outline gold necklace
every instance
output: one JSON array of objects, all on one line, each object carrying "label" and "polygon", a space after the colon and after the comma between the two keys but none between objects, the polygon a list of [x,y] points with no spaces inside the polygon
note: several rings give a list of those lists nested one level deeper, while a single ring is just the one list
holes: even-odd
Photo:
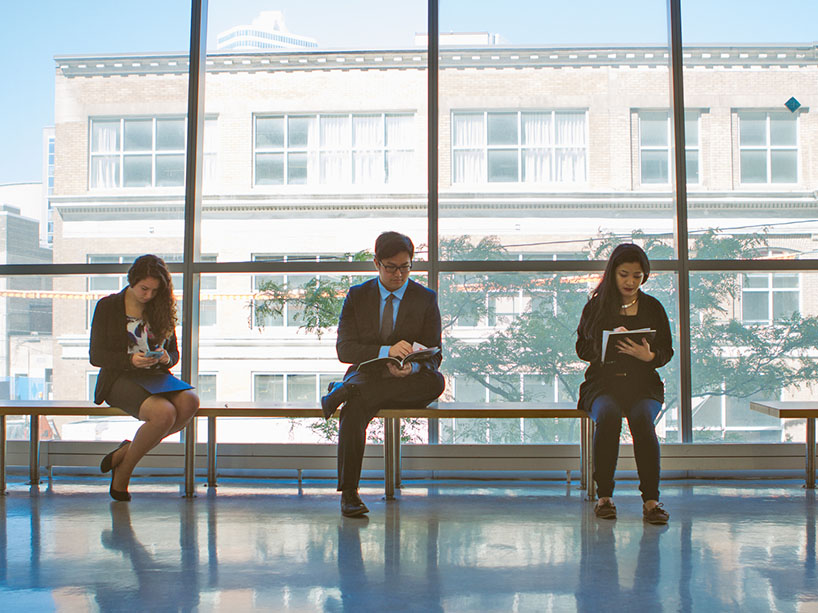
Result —
[{"label": "gold necklace", "polygon": [[625,305],[621,305],[621,309],[623,310],[627,310],[629,308],[633,306],[637,303],[638,299],[638,297],[635,299],[630,303]]}]

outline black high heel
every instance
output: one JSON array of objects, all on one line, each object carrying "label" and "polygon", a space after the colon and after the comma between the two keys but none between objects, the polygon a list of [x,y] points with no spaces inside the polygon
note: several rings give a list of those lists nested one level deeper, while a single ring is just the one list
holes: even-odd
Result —
[{"label": "black high heel", "polygon": [[111,469],[112,473],[111,483],[109,493],[112,498],[117,501],[122,501],[126,502],[131,500],[131,494],[126,490],[123,491],[114,489],[113,485],[113,481],[115,477],[115,467]]},{"label": "black high heel", "polygon": [[131,442],[130,440],[124,440],[118,447],[103,457],[103,458],[100,464],[100,469],[103,474],[113,469],[113,457],[116,452],[121,448]]}]

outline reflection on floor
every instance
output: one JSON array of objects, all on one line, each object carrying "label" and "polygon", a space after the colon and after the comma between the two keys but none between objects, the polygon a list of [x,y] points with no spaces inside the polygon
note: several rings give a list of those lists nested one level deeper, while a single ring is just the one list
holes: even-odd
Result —
[{"label": "reflection on floor", "polygon": [[185,499],[172,479],[141,479],[132,484],[132,503],[111,503],[104,480],[60,477],[50,487],[14,485],[0,501],[0,608],[5,611],[93,610],[112,611],[470,611],[797,611],[818,608],[815,491],[806,491],[795,481],[664,482],[663,499],[672,517],[666,528],[642,524],[639,495],[632,481],[618,484],[618,521],[598,520],[575,486],[556,484],[413,482],[406,484],[397,501],[382,501],[382,483],[372,482],[361,493],[371,511],[369,519],[345,519],[339,515],[337,495],[329,482],[306,484],[300,492],[296,483],[276,481],[226,481],[213,491],[200,486],[196,499]]}]

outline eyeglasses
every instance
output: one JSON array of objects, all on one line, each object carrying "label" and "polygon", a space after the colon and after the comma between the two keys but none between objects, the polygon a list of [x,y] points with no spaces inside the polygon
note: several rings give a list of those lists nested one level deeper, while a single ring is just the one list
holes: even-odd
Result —
[{"label": "eyeglasses", "polygon": [[408,274],[412,267],[412,264],[410,263],[398,266],[391,264],[385,264],[379,261],[379,264],[387,273],[392,274],[399,272],[402,274]]}]

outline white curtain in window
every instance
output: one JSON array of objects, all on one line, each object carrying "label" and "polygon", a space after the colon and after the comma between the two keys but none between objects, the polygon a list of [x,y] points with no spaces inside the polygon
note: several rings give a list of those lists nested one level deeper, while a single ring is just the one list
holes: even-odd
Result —
[{"label": "white curtain in window", "polygon": [[[118,186],[118,155],[116,156],[94,156],[91,160],[91,186],[95,188],[110,188]],[[118,153],[118,138],[120,125],[118,121],[114,122],[104,122],[94,121],[93,126],[93,132],[92,153]]]},{"label": "white curtain in window", "polygon": [[581,112],[575,112],[571,113],[556,113],[556,144],[563,146],[584,146],[585,142],[585,113]]},{"label": "white curtain in window", "polygon": [[586,182],[585,118],[585,113],[578,112],[576,113],[556,113],[556,143],[558,147],[555,158],[555,181],[560,182]]},{"label": "white curtain in window", "polygon": [[349,165],[350,133],[348,116],[322,116],[320,120],[320,136],[321,152],[319,160],[321,184],[338,184],[349,183],[350,179]]},{"label": "white curtain in window", "polygon": [[552,145],[552,115],[549,111],[545,113],[523,113],[521,119],[522,120],[523,146],[543,147]]},{"label": "white curtain in window", "polygon": [[481,113],[463,113],[454,115],[453,120],[454,147],[484,147],[484,115]]},{"label": "white curtain in window", "polygon": [[386,146],[390,149],[412,149],[413,137],[413,121],[414,117],[411,115],[390,115],[386,117]]},{"label": "white curtain in window", "polygon": [[321,175],[320,170],[320,165],[319,144],[320,140],[318,119],[314,116],[309,118],[308,122],[307,139],[307,183],[312,184],[319,183]]},{"label": "white curtain in window", "polygon": [[353,145],[356,150],[363,149],[378,149],[382,148],[384,144],[383,139],[384,133],[382,119],[381,115],[357,115],[353,117]]},{"label": "white curtain in window", "polygon": [[555,181],[567,183],[586,182],[586,154],[584,149],[558,149],[555,156]]},{"label": "white curtain in window", "polygon": [[553,181],[552,170],[552,151],[550,147],[553,142],[553,128],[552,113],[523,113],[521,117],[523,142],[523,182],[543,183]]},{"label": "white curtain in window", "polygon": [[412,169],[413,151],[387,151],[387,171],[386,182],[390,184],[408,184],[412,182]]},{"label": "white curtain in window", "polygon": [[353,117],[353,181],[357,184],[383,184],[385,171],[384,164],[383,149],[384,139],[383,120],[381,115],[361,115]]},{"label": "white curtain in window", "polygon": [[91,159],[91,186],[94,188],[111,188],[118,187],[118,181],[119,157],[109,157],[96,156]]},{"label": "white curtain in window", "polygon": [[552,182],[554,179],[552,175],[552,149],[525,149],[522,154],[523,162],[523,181],[529,183],[543,183]]},{"label": "white curtain in window", "polygon": [[[477,183],[485,181],[484,162],[485,155],[484,150],[484,114],[475,113],[453,115],[453,142],[456,149],[453,153],[453,183]],[[479,149],[460,149],[458,148],[479,147]]]},{"label": "white curtain in window", "polygon": [[118,152],[117,145],[117,139],[119,131],[119,123],[110,123],[94,122],[94,134],[93,153],[114,153]]},{"label": "white curtain in window", "polygon": [[413,141],[414,136],[413,132],[414,120],[414,115],[403,114],[405,115],[386,115],[386,145],[388,149],[386,163],[386,182],[390,184],[408,184],[412,182]]}]

